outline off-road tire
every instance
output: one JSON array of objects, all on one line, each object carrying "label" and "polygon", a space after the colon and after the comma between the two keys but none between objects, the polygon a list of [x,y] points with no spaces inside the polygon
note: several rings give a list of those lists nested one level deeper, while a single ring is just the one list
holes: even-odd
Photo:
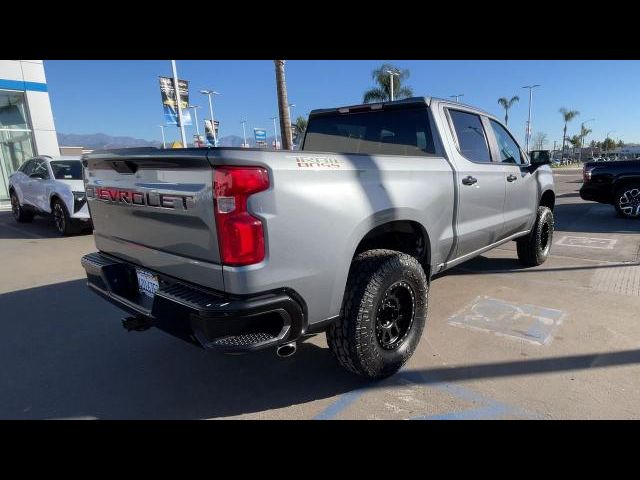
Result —
[{"label": "off-road tire", "polygon": [[621,218],[632,219],[640,219],[640,194],[640,184],[631,184],[617,190],[614,196],[614,206],[618,214]]},{"label": "off-road tire", "polygon": [[537,211],[537,216],[535,224],[532,230],[528,235],[517,240],[517,251],[518,257],[521,263],[526,266],[537,266],[543,264],[549,256],[551,246],[553,238],[554,226],[554,221],[553,212],[547,207],[540,206]]},{"label": "off-road tire", "polygon": [[[377,249],[364,252],[355,258],[351,267],[340,317],[327,330],[326,334],[329,347],[341,365],[348,370],[369,379],[378,379],[387,377],[398,371],[412,355],[419,342],[426,322],[429,284],[423,269],[419,262],[412,256],[392,250]],[[400,328],[395,342],[388,342],[385,349],[381,323],[382,313],[388,312],[388,294],[392,291],[405,298],[404,304],[409,305],[409,297],[413,303],[411,322],[407,324],[408,315],[399,315],[398,325],[403,321],[407,331],[402,333]]]},{"label": "off-road tire", "polygon": [[19,200],[16,193],[13,190],[10,194],[10,198],[11,202],[12,212],[16,221],[20,223],[28,223],[33,222],[34,214],[25,210],[20,204]]},{"label": "off-road tire", "polygon": [[63,236],[70,236],[79,233],[80,229],[76,223],[71,218],[65,205],[61,200],[56,198],[52,204],[52,214],[55,227],[59,234]]}]

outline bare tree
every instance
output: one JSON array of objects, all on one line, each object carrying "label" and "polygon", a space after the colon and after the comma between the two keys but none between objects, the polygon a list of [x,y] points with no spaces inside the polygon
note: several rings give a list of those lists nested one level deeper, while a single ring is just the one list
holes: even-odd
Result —
[{"label": "bare tree", "polygon": [[274,60],[276,77],[278,104],[283,149],[291,150],[293,145],[291,127],[291,121],[289,115],[289,107],[284,68],[285,60]]},{"label": "bare tree", "polygon": [[534,149],[539,150],[543,150],[548,138],[547,134],[542,132],[538,132],[534,137],[534,142],[533,140],[534,148]]}]

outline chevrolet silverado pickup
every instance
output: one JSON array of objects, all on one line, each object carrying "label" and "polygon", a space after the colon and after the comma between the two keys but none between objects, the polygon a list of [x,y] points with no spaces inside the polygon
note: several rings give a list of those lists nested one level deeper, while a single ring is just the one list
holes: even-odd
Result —
[{"label": "chevrolet silverado pickup", "polygon": [[640,160],[631,160],[627,161],[588,162],[583,165],[583,185],[580,190],[581,199],[613,205],[620,217],[632,219],[640,219]]},{"label": "chevrolet silverado pickup", "polygon": [[409,359],[418,344],[426,322],[430,278],[505,242],[516,240],[519,260],[529,266],[545,262],[552,244],[554,203],[553,176],[547,160],[531,161],[506,127],[494,116],[473,107],[427,96],[396,101],[311,111],[300,151],[235,148],[181,149],[129,149],[91,153],[84,157],[86,190],[98,251],[82,258],[90,289],[130,313],[122,322],[128,331],[155,327],[198,346],[227,353],[238,353],[273,347],[281,357],[293,354],[299,340],[325,331],[329,347],[344,368],[370,379],[391,376]]}]

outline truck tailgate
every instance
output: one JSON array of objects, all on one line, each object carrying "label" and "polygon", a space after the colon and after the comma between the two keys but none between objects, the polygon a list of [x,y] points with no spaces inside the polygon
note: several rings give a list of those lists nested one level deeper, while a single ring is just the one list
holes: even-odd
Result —
[{"label": "truck tailgate", "polygon": [[135,264],[169,275],[220,290],[224,290],[213,207],[212,179],[213,171],[208,159],[206,150],[186,150],[129,149],[90,154],[84,157],[86,168],[85,177],[88,202],[94,226],[95,243],[99,250]]}]

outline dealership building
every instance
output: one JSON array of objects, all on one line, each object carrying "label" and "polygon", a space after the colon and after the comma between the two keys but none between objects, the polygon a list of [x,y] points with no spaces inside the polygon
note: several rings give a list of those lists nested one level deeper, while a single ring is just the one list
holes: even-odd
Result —
[{"label": "dealership building", "polygon": [[42,60],[0,60],[0,208],[9,206],[8,177],[27,159],[36,155],[49,155],[54,156],[60,154]]}]

